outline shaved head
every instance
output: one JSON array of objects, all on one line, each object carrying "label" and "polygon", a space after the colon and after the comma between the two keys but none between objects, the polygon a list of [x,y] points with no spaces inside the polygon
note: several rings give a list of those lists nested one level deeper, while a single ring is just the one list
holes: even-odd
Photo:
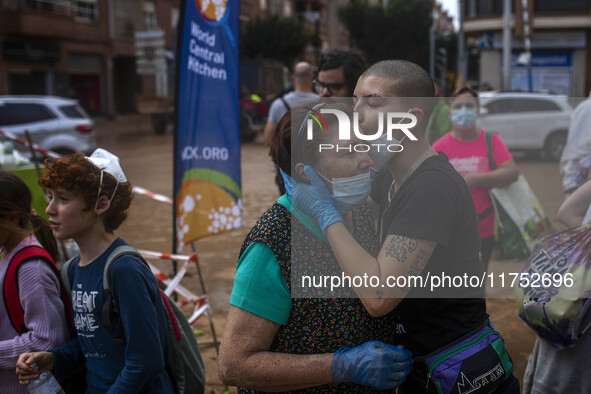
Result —
[{"label": "shaved head", "polygon": [[362,74],[361,78],[373,76],[392,80],[389,91],[393,97],[434,97],[434,88],[433,81],[429,75],[423,68],[416,64],[405,60],[384,60],[372,65]]},{"label": "shaved head", "polygon": [[311,79],[314,75],[314,68],[310,63],[303,61],[302,62],[298,62],[294,67],[294,72],[293,74],[295,79],[300,80],[307,80]]}]

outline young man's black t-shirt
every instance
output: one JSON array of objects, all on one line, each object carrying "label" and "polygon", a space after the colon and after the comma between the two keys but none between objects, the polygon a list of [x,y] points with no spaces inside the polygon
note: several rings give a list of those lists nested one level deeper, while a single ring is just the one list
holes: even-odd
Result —
[{"label": "young man's black t-shirt", "polygon": [[[380,205],[380,215],[378,223],[382,246],[388,234],[438,242],[436,247],[422,274],[454,276],[467,274],[482,277],[483,265],[480,256],[480,239],[478,229],[477,215],[469,189],[461,176],[451,165],[446,155],[441,153],[426,159],[404,182],[395,194],[392,185],[393,178],[387,168],[377,174],[372,186],[372,199]],[[426,355],[477,328],[488,318],[481,289],[454,289],[450,292],[432,293],[425,289],[414,288],[394,310],[397,322],[396,331],[399,341],[416,356]],[[418,298],[427,296],[436,298]],[[388,197],[390,191],[391,203]]]}]

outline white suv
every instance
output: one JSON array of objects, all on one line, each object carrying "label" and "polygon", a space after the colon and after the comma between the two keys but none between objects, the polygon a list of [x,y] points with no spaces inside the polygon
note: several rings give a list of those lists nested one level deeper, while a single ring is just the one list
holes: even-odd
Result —
[{"label": "white suv", "polygon": [[[96,149],[96,134],[93,127],[93,122],[75,100],[52,96],[0,96],[0,129],[14,134],[25,139],[24,131],[28,130],[33,142],[42,147],[63,155],[79,152],[89,154]],[[24,155],[30,157],[29,149],[20,144],[14,144],[16,149]]]},{"label": "white suv", "polygon": [[566,96],[537,93],[493,92],[480,92],[480,115],[478,121],[479,126],[487,131],[496,132],[511,150],[534,151],[541,152],[547,159],[558,161],[566,143],[572,108]]}]

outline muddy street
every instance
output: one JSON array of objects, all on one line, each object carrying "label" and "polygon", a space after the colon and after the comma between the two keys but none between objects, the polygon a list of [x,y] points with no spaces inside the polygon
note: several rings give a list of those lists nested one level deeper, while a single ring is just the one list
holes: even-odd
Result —
[{"label": "muddy street", "polygon": [[[273,180],[273,167],[265,147],[259,144],[242,144],[243,227],[239,230],[200,240],[194,244],[200,260],[200,265],[213,313],[215,330],[221,341],[232,288],[238,252],[244,238],[261,213],[272,204],[278,195]],[[133,185],[140,186],[156,193],[172,196],[172,183],[173,163],[172,158],[173,138],[171,134],[156,135],[152,132],[147,117],[120,117],[116,122],[101,120],[96,124],[99,146],[111,151],[120,157],[123,170]],[[117,234],[136,247],[149,250],[168,253],[172,251],[172,206],[143,196],[136,196],[132,204],[128,218]],[[503,334],[516,367],[516,375],[521,381],[527,358],[536,337],[518,316],[515,298],[487,299],[488,310],[495,328]],[[556,212],[563,199],[557,162],[551,163],[527,158],[518,160],[518,168],[525,175],[550,219],[553,223]],[[198,338],[206,366],[208,390],[218,393],[225,391],[217,375],[216,354],[207,317],[201,317],[195,327],[203,332]],[[192,265],[182,284],[196,294],[202,293],[197,274],[196,268]],[[517,272],[522,263],[492,260],[491,269]],[[172,274],[172,267],[170,261],[159,261],[155,263],[164,273]],[[192,254],[188,247],[182,254]]]}]

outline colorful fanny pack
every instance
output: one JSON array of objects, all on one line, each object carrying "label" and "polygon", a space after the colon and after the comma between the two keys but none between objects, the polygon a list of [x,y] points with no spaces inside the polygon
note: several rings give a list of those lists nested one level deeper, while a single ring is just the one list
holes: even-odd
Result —
[{"label": "colorful fanny pack", "polygon": [[501,334],[494,330],[487,321],[486,324],[448,345],[426,356],[415,358],[416,369],[411,372],[411,377],[424,383],[427,390],[434,393],[445,394],[471,394],[492,393],[508,378],[512,375],[514,368],[507,351]]}]

